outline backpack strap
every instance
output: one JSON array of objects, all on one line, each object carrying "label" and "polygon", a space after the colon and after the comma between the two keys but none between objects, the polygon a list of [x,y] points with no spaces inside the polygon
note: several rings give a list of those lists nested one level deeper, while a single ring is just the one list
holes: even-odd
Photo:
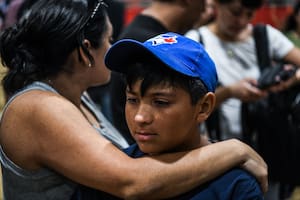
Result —
[{"label": "backpack strap", "polygon": [[198,29],[197,33],[198,31],[198,42],[202,44],[204,46],[203,38],[202,35]]},{"label": "backpack strap", "polygon": [[[271,66],[271,61],[269,53],[269,43],[267,34],[266,25],[261,23],[257,23],[259,24],[254,25],[252,34],[254,39],[255,45],[258,64],[260,71],[262,72],[266,67]],[[255,107],[250,103],[247,103],[243,102],[241,108],[241,113],[242,131],[243,135],[242,136],[242,140],[251,146],[256,148],[257,142],[258,141],[253,140],[254,129],[255,125],[255,119],[252,115],[251,113],[255,111]]]},{"label": "backpack strap", "polygon": [[198,28],[195,28],[190,31],[191,32],[195,33],[196,36],[197,34],[197,39],[194,40],[196,41],[203,45],[204,46],[203,42],[203,38],[201,33],[200,32]]},{"label": "backpack strap", "polygon": [[271,61],[269,53],[269,43],[267,34],[266,25],[264,24],[258,23],[260,24],[256,24],[253,29],[253,35],[255,43],[257,58],[260,69],[261,72],[265,67],[270,66],[271,66]]}]

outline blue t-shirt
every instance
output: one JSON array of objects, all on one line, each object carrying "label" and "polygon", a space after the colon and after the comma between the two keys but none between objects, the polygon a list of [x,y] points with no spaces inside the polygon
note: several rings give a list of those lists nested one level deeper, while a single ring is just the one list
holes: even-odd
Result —
[{"label": "blue t-shirt", "polygon": [[[264,200],[263,195],[259,185],[255,178],[242,169],[237,168],[230,170],[213,180],[204,184],[203,184],[188,192],[178,196],[170,199],[177,200]],[[78,194],[76,200],[97,200],[95,199],[115,200],[120,199],[109,194],[89,188],[83,187],[78,190]],[[128,148],[124,150],[125,153],[134,158],[138,158],[147,155],[139,149],[137,144],[133,144]]]},{"label": "blue t-shirt", "polygon": [[[258,183],[254,177],[245,171],[239,168],[235,168],[227,172],[213,180],[194,189],[186,193],[179,196],[172,198],[178,200],[188,200],[186,199],[193,200],[260,200],[264,199],[262,192]],[[133,144],[128,148],[124,150],[125,153],[134,158],[143,157],[145,154],[141,152],[137,144]]]}]

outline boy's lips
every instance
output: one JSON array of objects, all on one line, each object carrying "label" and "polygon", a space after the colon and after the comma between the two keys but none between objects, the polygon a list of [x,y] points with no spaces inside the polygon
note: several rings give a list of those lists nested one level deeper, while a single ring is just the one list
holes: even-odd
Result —
[{"label": "boy's lips", "polygon": [[136,131],[134,134],[135,139],[138,141],[148,141],[152,139],[153,139],[153,136],[154,138],[157,134],[145,131]]}]

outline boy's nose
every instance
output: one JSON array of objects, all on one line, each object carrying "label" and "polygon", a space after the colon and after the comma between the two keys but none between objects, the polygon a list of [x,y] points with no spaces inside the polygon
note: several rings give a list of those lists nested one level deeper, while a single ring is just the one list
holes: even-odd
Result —
[{"label": "boy's nose", "polygon": [[139,123],[151,123],[153,118],[151,113],[151,109],[149,109],[149,106],[145,105],[141,105],[137,111],[136,115],[135,116],[135,121]]}]

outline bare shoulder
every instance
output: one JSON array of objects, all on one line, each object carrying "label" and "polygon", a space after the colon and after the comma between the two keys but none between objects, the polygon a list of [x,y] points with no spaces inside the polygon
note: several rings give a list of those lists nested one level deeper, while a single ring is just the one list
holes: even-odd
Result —
[{"label": "bare shoulder", "polygon": [[63,97],[51,92],[34,90],[23,94],[14,99],[3,114],[3,118],[1,122],[0,137],[1,144],[6,154],[18,165],[28,169],[37,169],[41,166],[43,161],[50,159],[50,156],[58,154],[64,150],[63,146],[76,143],[81,133],[77,130],[85,130],[92,133],[94,131],[78,109],[69,101]]},{"label": "bare shoulder", "polygon": [[20,95],[12,101],[3,115],[2,123],[6,124],[8,126],[11,124],[18,125],[18,127],[34,126],[36,124],[40,124],[44,121],[50,122],[54,115],[55,116],[59,117],[63,112],[65,116],[70,112],[76,112],[76,108],[71,102],[59,95],[51,92],[39,90],[33,90]]}]

